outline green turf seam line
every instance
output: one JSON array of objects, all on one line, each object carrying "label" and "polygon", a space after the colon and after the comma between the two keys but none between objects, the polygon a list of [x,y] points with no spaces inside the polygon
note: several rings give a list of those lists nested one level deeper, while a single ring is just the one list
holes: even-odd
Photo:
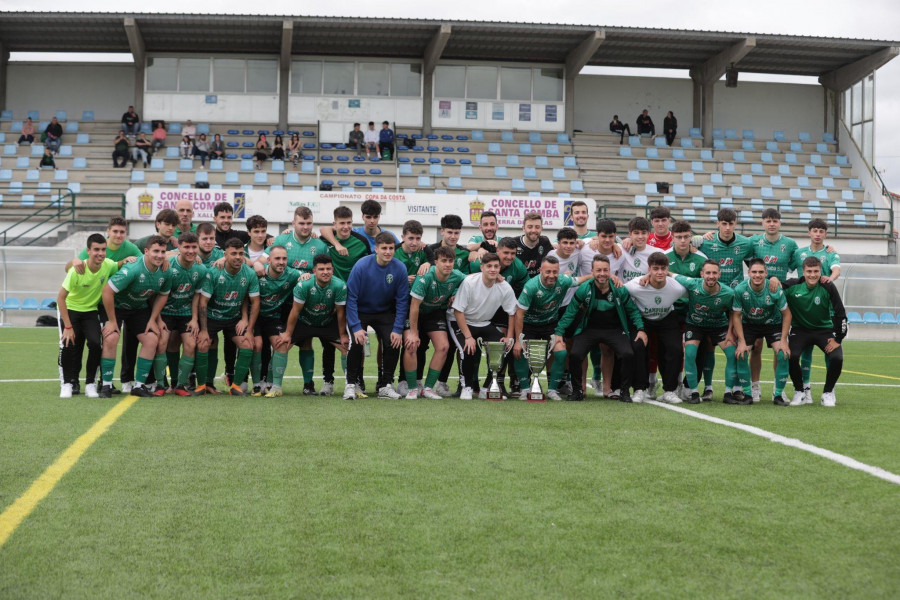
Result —
[{"label": "green turf seam line", "polygon": [[701,413],[685,408],[656,401],[647,401],[646,403],[710,422],[741,430],[774,442],[805,451],[827,459],[847,467],[854,469],[895,484],[900,485],[900,476],[884,469],[866,464],[844,455],[806,443],[794,438],[790,438],[753,426],[726,420]]},{"label": "green turf seam line", "polygon": [[138,400],[137,396],[129,395],[112,408],[86,432],[78,438],[36,479],[25,493],[14,501],[0,516],[0,549],[21,523],[52,490],[61,479],[74,465],[92,444],[132,405]]}]

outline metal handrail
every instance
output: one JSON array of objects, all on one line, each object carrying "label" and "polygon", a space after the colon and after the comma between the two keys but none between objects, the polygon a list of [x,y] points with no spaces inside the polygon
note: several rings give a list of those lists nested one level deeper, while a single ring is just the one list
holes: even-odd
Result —
[{"label": "metal handrail", "polygon": [[[78,211],[110,207],[106,206],[77,205],[77,194],[68,188],[56,188],[57,195],[54,199],[53,194],[48,197],[48,203],[38,206],[36,202],[36,210],[26,215],[11,225],[0,231],[0,242],[4,245],[9,245],[21,239],[29,233],[55,219],[60,219],[53,226],[45,230],[44,235],[50,233],[70,224],[85,222],[78,218]],[[125,194],[109,192],[83,192],[80,194],[94,197],[99,196],[109,196],[119,199],[119,214],[124,217],[126,208],[126,198]],[[28,222],[31,226],[13,236],[10,232]],[[40,238],[35,238],[28,241],[25,245],[30,245]],[[27,186],[22,189],[38,188],[34,186]]]}]

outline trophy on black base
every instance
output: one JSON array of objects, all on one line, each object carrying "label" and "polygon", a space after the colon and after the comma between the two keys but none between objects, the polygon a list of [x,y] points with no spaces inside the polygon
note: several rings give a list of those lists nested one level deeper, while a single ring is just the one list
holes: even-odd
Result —
[{"label": "trophy on black base", "polygon": [[555,344],[556,337],[554,334],[549,341],[537,339],[527,340],[524,339],[524,334],[519,334],[519,342],[522,348],[522,352],[526,360],[532,376],[533,380],[526,397],[529,402],[545,402],[545,395],[540,384],[540,375],[546,364],[550,352]]},{"label": "trophy on black base", "polygon": [[495,341],[489,341],[485,342],[481,337],[477,341],[484,354],[489,376],[491,383],[486,394],[487,400],[498,401],[503,400],[503,396],[496,377],[496,374],[500,369],[503,359],[509,351],[509,348],[505,342]]}]

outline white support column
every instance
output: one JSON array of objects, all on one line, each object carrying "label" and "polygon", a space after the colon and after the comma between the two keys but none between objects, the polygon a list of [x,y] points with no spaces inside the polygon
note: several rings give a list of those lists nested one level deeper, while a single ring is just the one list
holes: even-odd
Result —
[{"label": "white support column", "polygon": [[428,134],[432,133],[433,109],[433,74],[437,64],[449,40],[452,31],[451,24],[442,24],[429,43],[426,48],[423,57],[423,116],[422,120],[423,126],[423,133]]},{"label": "white support column", "polygon": [[701,64],[693,66],[690,70],[690,76],[695,86],[695,98],[694,114],[697,114],[696,98],[697,100],[696,85],[702,86],[702,94],[703,104],[701,109],[704,146],[712,145],[712,131],[714,120],[714,112],[713,103],[714,93],[713,88],[715,84],[722,76],[728,67],[735,65],[756,47],[756,37],[746,37]]},{"label": "white support column", "polygon": [[571,138],[574,134],[575,94],[575,78],[584,66],[586,66],[606,38],[605,30],[599,29],[594,31],[567,54],[565,66],[564,94],[565,130]]},{"label": "white support column", "polygon": [[146,56],[144,41],[136,20],[131,17],[126,17],[123,24],[129,44],[130,50],[133,57],[135,70],[134,87],[134,95],[133,104],[137,113],[143,117],[144,83],[145,76]]},{"label": "white support column", "polygon": [[281,49],[279,63],[279,95],[278,126],[280,130],[288,131],[288,103],[290,91],[290,78],[293,32],[293,21],[285,20],[282,25],[282,30]]}]

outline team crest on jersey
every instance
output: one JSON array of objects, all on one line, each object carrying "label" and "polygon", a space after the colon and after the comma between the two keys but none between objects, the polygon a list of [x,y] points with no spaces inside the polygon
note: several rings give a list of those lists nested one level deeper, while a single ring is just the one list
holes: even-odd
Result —
[{"label": "team crest on jersey", "polygon": [[691,339],[693,336],[693,332],[689,330],[690,331],[687,331],[685,335],[686,339]]},{"label": "team crest on jersey", "polygon": [[536,294],[537,298],[538,296],[539,298],[543,296],[543,291],[539,290],[538,290]]},{"label": "team crest on jersey", "polygon": [[656,298],[655,296],[655,303],[658,305],[660,305],[662,300],[661,297],[657,296]]},{"label": "team crest on jersey", "polygon": [[243,277],[242,277],[239,282],[241,287],[245,287],[247,284],[247,279]]},{"label": "team crest on jersey", "polygon": [[144,274],[140,274],[139,277],[139,282],[142,283],[145,281],[145,276]]},{"label": "team crest on jersey", "polygon": [[613,302],[613,296],[612,292],[608,292],[606,300],[610,302]]},{"label": "team crest on jersey", "polygon": [[328,299],[329,298],[332,296],[332,290],[329,289],[325,291],[325,294]]},{"label": "team crest on jersey", "polygon": [[739,247],[735,247],[734,250],[735,255],[739,255],[741,253],[741,249]]},{"label": "team crest on jersey", "polygon": [[814,304],[819,305],[820,303],[820,299],[819,297],[815,297],[814,300]]},{"label": "team crest on jersey", "polygon": [[696,268],[696,264],[692,263],[690,264],[689,265],[689,270],[693,272]]},{"label": "team crest on jersey", "polygon": [[780,249],[780,250],[782,253],[786,251],[786,244],[781,244]]},{"label": "team crest on jersey", "polygon": [[750,296],[748,292],[744,292],[743,294],[743,298],[746,300],[749,300]]},{"label": "team crest on jersey", "polygon": [[640,267],[641,263],[641,261],[639,258],[635,258],[634,263],[635,268],[636,268]]},{"label": "team crest on jersey", "polygon": [[160,277],[159,279],[158,277],[158,285],[161,289],[165,281],[165,279],[164,277]]},{"label": "team crest on jersey", "polygon": [[717,307],[720,303],[722,301],[718,298],[716,298],[714,302],[714,303]]},{"label": "team crest on jersey", "polygon": [[765,298],[765,302],[767,305],[771,305],[772,304],[772,300],[770,296],[766,296]]},{"label": "team crest on jersey", "polygon": [[220,275],[218,279],[218,283],[224,283],[225,281],[225,280],[224,276]]},{"label": "team crest on jersey", "polygon": [[394,279],[393,274],[387,274],[386,277],[386,281],[389,285],[390,284],[392,283]]}]

